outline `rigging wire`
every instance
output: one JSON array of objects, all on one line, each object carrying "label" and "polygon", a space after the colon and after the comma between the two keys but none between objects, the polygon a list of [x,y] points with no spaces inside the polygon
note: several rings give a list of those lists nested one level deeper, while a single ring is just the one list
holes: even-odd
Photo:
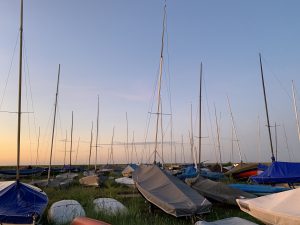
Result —
[{"label": "rigging wire", "polygon": [[8,83],[9,78],[11,74],[11,70],[12,68],[15,54],[17,45],[18,45],[19,37],[19,32],[17,35],[17,40],[16,40],[14,48],[13,53],[11,60],[10,65],[7,76],[5,82],[5,84],[3,92],[1,99],[0,106],[0,111],[2,108],[4,99]]}]

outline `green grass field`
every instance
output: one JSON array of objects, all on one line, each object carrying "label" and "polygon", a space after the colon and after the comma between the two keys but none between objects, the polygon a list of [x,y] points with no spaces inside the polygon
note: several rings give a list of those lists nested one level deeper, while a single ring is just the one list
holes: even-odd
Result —
[{"label": "green grass field", "polygon": [[[76,200],[82,205],[85,210],[87,217],[98,219],[114,225],[131,225],[135,224],[144,225],[182,225],[193,224],[193,222],[201,219],[207,221],[212,221],[229,217],[237,216],[261,224],[255,219],[242,211],[237,207],[214,203],[210,213],[197,218],[176,218],[165,213],[161,209],[156,209],[150,213],[150,205],[142,196],[136,195],[137,191],[131,188],[117,184],[112,180],[107,180],[103,187],[98,188],[92,187],[83,187],[76,181],[73,185],[66,189],[46,188],[43,190],[47,193],[49,200],[48,207],[41,220],[41,224],[51,224],[47,218],[47,212],[52,203],[64,199],[71,199]],[[116,199],[122,203],[127,207],[129,212],[125,215],[111,216],[100,213],[96,213],[93,208],[93,200],[101,197],[108,197]],[[131,196],[135,193],[134,197]]]}]

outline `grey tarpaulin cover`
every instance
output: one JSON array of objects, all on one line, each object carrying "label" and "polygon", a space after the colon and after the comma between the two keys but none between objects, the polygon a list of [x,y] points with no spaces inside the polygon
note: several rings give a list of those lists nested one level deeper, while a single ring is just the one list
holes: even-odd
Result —
[{"label": "grey tarpaulin cover", "polygon": [[167,213],[172,215],[176,217],[187,216],[198,214],[208,213],[211,207],[211,203],[197,192],[177,178],[165,172],[156,165],[141,165],[133,172],[133,178],[135,182],[136,186],[139,191],[147,200],[161,209]]},{"label": "grey tarpaulin cover", "polygon": [[[195,181],[191,182],[191,187],[207,198],[212,199],[219,202],[233,205],[237,205],[236,200],[236,199],[255,198],[256,196],[252,194],[242,191],[238,189],[232,188],[220,182],[216,182],[202,177],[198,177]],[[187,179],[187,183],[190,183]]]}]

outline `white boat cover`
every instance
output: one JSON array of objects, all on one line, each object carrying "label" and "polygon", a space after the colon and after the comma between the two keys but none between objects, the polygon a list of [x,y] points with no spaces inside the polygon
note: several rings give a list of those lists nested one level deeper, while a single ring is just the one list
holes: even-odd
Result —
[{"label": "white boat cover", "polygon": [[198,221],[194,224],[196,225],[257,225],[257,224],[241,218],[237,217],[230,217],[232,218],[228,218],[215,221],[212,222]]},{"label": "white boat cover", "polygon": [[139,191],[147,200],[161,209],[167,213],[172,215],[176,217],[187,216],[198,214],[208,213],[211,207],[211,203],[205,198],[186,184],[176,177],[169,174],[160,169],[157,165],[141,165],[133,172],[133,178],[135,182],[136,186]]},{"label": "white boat cover", "polygon": [[115,182],[121,184],[127,185],[130,186],[134,186],[134,180],[132,178],[126,177],[123,177],[115,179]]},{"label": "white boat cover", "polygon": [[114,199],[110,198],[98,198],[93,201],[94,205],[94,208],[96,212],[103,212],[110,215],[116,215],[120,213],[123,214],[124,212],[124,214],[128,212],[127,208],[120,202]]},{"label": "white boat cover", "polygon": [[96,175],[90,175],[92,176],[87,176],[80,179],[79,178],[79,183],[85,186],[95,186],[95,187],[99,186],[99,181],[100,183],[99,177]]},{"label": "white boat cover", "polygon": [[79,216],[85,216],[85,212],[82,206],[77,201],[73,200],[62,200],[52,204],[48,212],[48,218],[52,223],[57,224],[70,224],[73,219]]},{"label": "white boat cover", "polygon": [[242,210],[256,218],[267,224],[282,225],[291,225],[300,224],[300,189],[296,189],[264,196],[253,199],[238,199],[237,202],[241,210]]}]

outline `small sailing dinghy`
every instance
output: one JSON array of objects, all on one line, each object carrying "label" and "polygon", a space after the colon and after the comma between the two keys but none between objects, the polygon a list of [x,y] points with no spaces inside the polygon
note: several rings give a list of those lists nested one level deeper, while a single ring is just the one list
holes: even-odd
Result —
[{"label": "small sailing dinghy", "polygon": [[72,221],[71,225],[112,225],[105,222],[89,218],[85,217],[77,217]]},{"label": "small sailing dinghy", "polygon": [[91,186],[98,187],[100,184],[100,179],[98,175],[91,175],[89,176],[84,177],[80,179],[79,178],[79,183],[85,186]]},{"label": "small sailing dinghy", "polygon": [[208,213],[211,207],[211,203],[205,198],[186,184],[176,177],[172,175],[167,173],[161,169],[156,165],[140,165],[139,168],[134,171],[133,176],[136,186],[140,193],[151,203],[155,205],[167,213],[177,217]]},{"label": "small sailing dinghy", "polygon": [[237,202],[241,210],[249,214],[267,224],[280,225],[291,225],[300,224],[300,188],[292,190],[260,197],[253,199],[238,199]]},{"label": "small sailing dinghy", "polygon": [[265,171],[260,174],[259,175],[250,177],[251,180],[256,183],[263,184],[267,184],[286,183],[290,184],[299,183],[300,181],[300,163],[292,162],[284,162],[274,161]]},{"label": "small sailing dinghy", "polygon": [[236,200],[236,199],[255,198],[256,196],[252,194],[245,192],[241,190],[230,187],[220,182],[216,182],[202,177],[198,177],[197,179],[191,180],[186,180],[187,183],[194,189],[206,198],[219,202],[232,205],[237,205]]},{"label": "small sailing dinghy", "polygon": [[16,181],[8,181],[0,182],[0,225],[17,224],[35,224],[40,218],[44,211],[46,207],[48,202],[48,198],[46,194],[41,190],[31,185],[20,182],[20,164],[21,142],[21,121],[22,79],[22,57],[23,35],[23,0],[21,0],[20,27],[20,38],[19,77],[18,120],[17,145],[17,162],[16,177]]},{"label": "small sailing dinghy", "polygon": [[238,189],[242,191],[250,193],[255,195],[260,196],[277,193],[280,192],[290,190],[290,188],[276,186],[264,185],[243,184],[241,184],[235,183],[237,184],[229,184],[228,186],[232,188]]},{"label": "small sailing dinghy", "polygon": [[48,201],[47,195],[40,189],[31,185],[19,182],[20,181],[5,181],[0,183],[0,224],[33,224],[39,220],[47,205]]},{"label": "small sailing dinghy", "polygon": [[[28,168],[20,169],[19,172],[19,176],[22,177],[39,176],[44,172],[44,168],[37,167],[35,168]],[[16,170],[14,169],[11,169],[7,170],[0,170],[0,176],[4,178],[15,178],[16,176]]]},{"label": "small sailing dinghy", "polygon": [[132,178],[126,177],[120,177],[122,178],[117,178],[116,177],[115,182],[119,184],[128,186],[129,187],[133,187],[134,189],[134,180]]}]

